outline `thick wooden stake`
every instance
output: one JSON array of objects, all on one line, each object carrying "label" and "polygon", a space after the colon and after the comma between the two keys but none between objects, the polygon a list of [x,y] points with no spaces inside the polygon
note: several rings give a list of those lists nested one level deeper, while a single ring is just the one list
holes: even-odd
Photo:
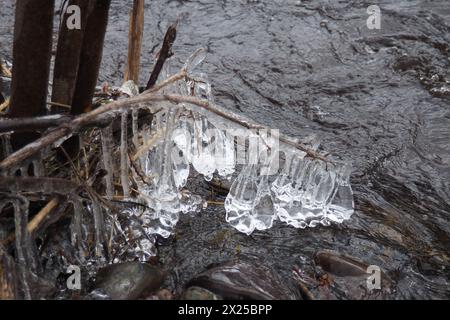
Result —
[{"label": "thick wooden stake", "polygon": [[108,20],[108,16],[111,0],[96,0],[93,10],[89,16],[86,27],[80,59],[80,63],[78,73],[76,87],[72,104],[71,114],[80,114],[88,111],[91,107],[100,68],[102,58],[104,42]]},{"label": "thick wooden stake", "polygon": [[133,4],[133,8],[130,14],[129,41],[127,66],[125,74],[125,81],[132,80],[137,84],[139,84],[140,61],[141,57],[142,38],[143,34],[144,22],[144,0],[134,0]]},{"label": "thick wooden stake", "polygon": [[[84,32],[86,28],[88,17],[93,8],[94,0],[70,0],[68,6],[77,5],[80,9],[80,23],[81,21],[80,29],[70,29],[67,25],[67,21],[71,16],[72,13],[64,13],[59,33],[58,43],[54,71],[52,95],[52,102],[71,106],[75,89],[80,61],[80,56],[83,44]],[[52,109],[58,112],[58,108],[53,106]]]},{"label": "thick wooden stake", "polygon": [[[16,0],[16,7],[14,33],[13,60],[14,64],[12,72],[11,97],[9,113],[13,117],[29,117],[43,115],[46,113],[46,104],[52,45],[53,19],[54,9],[54,0],[45,0],[41,1],[31,0]],[[39,136],[35,133],[32,132],[28,133],[18,133],[13,136],[12,143],[14,149],[18,149],[29,142],[33,140]]]},{"label": "thick wooden stake", "polygon": [[[83,44],[80,56],[80,61],[75,89],[72,102],[71,114],[77,115],[91,110],[92,103],[98,78],[102,58],[104,42],[107,27],[109,11],[111,0],[94,0],[95,2],[93,9],[88,18],[83,40]],[[79,136],[74,136],[67,140],[62,146],[67,154],[73,158],[78,154],[80,147]],[[58,154],[61,160],[66,159],[65,155]]]}]

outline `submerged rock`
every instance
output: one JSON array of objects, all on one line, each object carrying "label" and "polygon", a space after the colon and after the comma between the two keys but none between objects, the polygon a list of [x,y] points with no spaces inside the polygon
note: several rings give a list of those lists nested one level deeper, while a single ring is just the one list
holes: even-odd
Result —
[{"label": "submerged rock", "polygon": [[325,271],[341,277],[350,276],[367,276],[367,269],[369,265],[347,256],[342,255],[336,252],[325,250],[316,253],[314,257],[314,262],[319,266]]},{"label": "submerged rock", "polygon": [[149,264],[132,262],[127,262],[110,265],[102,269],[98,272],[93,290],[93,292],[102,292],[102,297],[106,296],[114,300],[128,300],[137,299],[158,289],[164,281],[165,273],[159,268]]},{"label": "submerged rock", "polygon": [[204,288],[199,287],[195,286],[193,286],[186,289],[181,298],[183,300],[223,300],[223,298],[216,294]]},{"label": "submerged rock", "polygon": [[371,265],[351,257],[340,254],[340,253],[328,250],[323,250],[316,253],[314,257],[314,261],[316,265],[316,273],[320,275],[318,279],[319,287],[318,294],[320,299],[340,299],[344,298],[357,300],[374,299],[387,299],[394,291],[394,282],[380,269],[379,270],[379,281],[374,278],[376,275],[375,269],[379,268],[377,265]]},{"label": "submerged rock", "polygon": [[195,277],[186,285],[188,297],[212,299],[218,296],[224,299],[251,300],[280,300],[295,299],[295,296],[272,270],[260,264],[255,264],[244,261],[228,261],[223,263],[212,265],[206,270]]}]

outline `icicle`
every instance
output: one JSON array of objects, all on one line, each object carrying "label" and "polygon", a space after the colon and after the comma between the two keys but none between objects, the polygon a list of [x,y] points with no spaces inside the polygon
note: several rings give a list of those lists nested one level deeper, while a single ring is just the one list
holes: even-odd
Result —
[{"label": "icicle", "polygon": [[38,177],[42,177],[45,176],[45,169],[42,162],[42,157],[40,153],[38,159],[32,161],[33,169],[34,176]]},{"label": "icicle", "polygon": [[171,109],[167,111],[165,136],[162,148],[163,151],[160,171],[161,175],[159,179],[158,185],[152,195],[149,207],[155,210],[159,220],[159,224],[155,227],[154,232],[159,234],[164,237],[168,237],[170,235],[179,219],[179,212],[181,211],[180,202],[180,195],[176,186],[173,173],[172,154],[172,149],[174,146],[172,139],[172,134],[174,126],[175,116],[175,112]]},{"label": "icicle", "polygon": [[235,157],[234,138],[221,130],[215,129],[215,140],[214,144],[215,148],[214,153],[215,162],[215,166],[219,175],[224,177],[228,177],[234,173],[235,167]]},{"label": "icicle", "polygon": [[124,110],[121,117],[121,133],[120,156],[120,165],[121,163],[120,172],[121,181],[123,192],[124,198],[129,198],[130,194],[129,183],[128,171],[129,167],[128,148],[127,141],[127,126],[128,112]]},{"label": "icicle", "polygon": [[71,223],[71,237],[72,245],[77,248],[80,254],[80,257],[83,261],[85,258],[84,250],[83,231],[82,223],[83,219],[83,215],[84,209],[82,201],[78,197],[74,197],[71,201],[73,208],[73,217]]},{"label": "icicle", "polygon": [[214,171],[216,170],[214,155],[214,144],[213,138],[214,136],[214,131],[209,128],[208,121],[204,116],[194,115],[194,131],[192,139],[192,150],[191,154],[192,164],[196,171],[203,175],[204,175],[205,179],[209,181],[212,179]]},{"label": "icicle", "polygon": [[[268,182],[269,176],[262,166],[260,170],[260,181],[257,188],[257,193],[255,201],[253,206],[252,216],[254,220],[254,225],[255,229],[260,230],[265,230],[271,228],[276,217],[270,187]],[[272,164],[268,161],[265,165],[269,166]]]},{"label": "icicle", "polygon": [[176,186],[180,189],[186,185],[190,170],[191,155],[192,132],[192,124],[186,117],[182,117],[178,119],[176,128],[172,134],[172,140],[175,145],[173,146],[172,150],[173,172]]},{"label": "icicle", "polygon": [[[103,257],[103,252],[105,242],[106,244],[106,239],[105,235],[106,235],[105,223],[103,214],[102,209],[100,205],[95,198],[92,202],[92,209],[94,221],[95,246],[95,253],[98,258]],[[104,253],[107,254],[107,252]]]},{"label": "icicle", "polygon": [[137,109],[133,109],[132,112],[132,140],[135,148],[137,149],[139,146],[139,137],[138,120],[138,116],[139,110]]},{"label": "icicle", "polygon": [[335,173],[331,171],[326,171],[326,165],[322,162],[316,161],[314,170],[307,186],[305,186],[306,191],[303,197],[303,205],[301,211],[306,221],[310,227],[314,227],[321,223],[325,225],[329,225],[329,221],[326,216],[326,205],[334,189],[335,177],[334,179]]},{"label": "icicle", "polygon": [[340,223],[345,220],[350,218],[354,211],[354,207],[353,192],[351,187],[350,180],[351,166],[346,164],[337,165],[337,174],[336,187],[332,194],[330,203],[327,209],[327,218],[332,221]]},{"label": "icicle", "polygon": [[301,204],[296,217],[290,221],[286,221],[287,223],[292,225],[295,227],[299,224],[314,227],[318,225],[322,219],[325,212],[319,208],[317,211],[314,203],[316,194],[326,166],[321,162],[308,159],[300,162],[299,166],[303,169],[301,175],[297,179],[296,183],[303,192],[294,200],[299,201]]},{"label": "icicle", "polygon": [[279,219],[298,228],[304,228],[307,226],[300,212],[302,207],[303,185],[301,182],[303,181],[303,174],[309,167],[311,163],[308,159],[303,162],[296,155],[290,154],[286,154],[285,166],[280,174],[271,185],[271,189],[274,195],[274,204],[276,213]]},{"label": "icicle", "polygon": [[[27,228],[28,220],[28,216],[29,204],[26,198],[21,197],[20,199],[13,202],[14,209],[15,231],[15,240],[16,246],[17,260],[19,267],[24,294],[27,301],[32,299],[30,288],[28,282],[28,273],[31,268],[32,258],[30,254],[31,246],[30,235]],[[19,204],[20,201],[23,204]]]},{"label": "icicle", "polygon": [[255,165],[248,165],[243,168],[241,172],[232,185],[225,201],[226,221],[242,233],[251,234],[255,228],[254,221],[252,218],[252,211],[254,207],[254,203],[257,196],[257,184],[255,180],[256,172]]},{"label": "icicle", "polygon": [[191,74],[196,67],[203,62],[206,57],[207,51],[206,53],[206,49],[202,48],[199,48],[188,58],[183,68],[184,69],[186,70],[188,74]]},{"label": "icicle", "polygon": [[101,130],[101,137],[103,160],[103,166],[107,173],[105,176],[106,190],[106,194],[108,199],[112,199],[114,195],[114,187],[113,183],[114,167],[111,154],[113,146],[113,140],[112,125],[108,125],[107,127]]},{"label": "icicle", "polygon": [[175,184],[179,190],[186,185],[189,176],[190,168],[187,156],[187,149],[182,149],[175,145],[172,149],[173,172]]},{"label": "icicle", "polygon": [[[215,105],[217,112],[212,112],[198,106],[180,103],[175,108],[185,113],[180,119],[171,104],[167,102],[144,107],[156,112],[151,122],[139,128],[137,111],[132,110],[132,141],[138,152],[134,157],[139,160],[141,171],[134,164],[131,173],[135,178],[138,190],[137,202],[142,202],[146,208],[140,217],[135,218],[145,226],[146,232],[167,237],[172,233],[181,212],[187,212],[200,209],[201,201],[191,195],[186,198],[182,190],[189,177],[190,165],[208,181],[216,174],[230,179],[238,164],[246,165],[233,183],[225,202],[226,220],[237,229],[248,234],[256,230],[269,229],[276,218],[297,228],[313,227],[319,224],[327,225],[332,221],[341,222],[353,213],[352,191],[348,180],[349,172],[344,168],[328,170],[323,162],[305,158],[305,152],[296,149],[295,144],[301,142],[297,139],[285,137],[281,140],[278,132],[268,130],[248,119]],[[207,76],[197,72],[197,68],[206,58],[206,49],[200,49],[188,58],[183,68],[187,73],[187,77],[163,89],[163,93],[177,92],[186,95],[205,99],[214,104],[212,89]],[[127,113],[123,112],[121,121],[122,128],[120,152],[121,167],[120,175],[124,196],[130,197],[129,170],[127,147]],[[302,143],[311,149],[318,149],[318,138],[303,138]],[[280,150],[285,153],[286,161],[281,173],[278,167]],[[167,63],[160,76],[166,80],[170,74]],[[128,83],[121,91],[133,96]],[[259,128],[258,133],[248,128]]]},{"label": "icicle", "polygon": [[[165,62],[162,69],[160,79],[161,77],[161,81],[164,80],[168,79],[171,75],[171,72],[172,58],[170,58],[165,61]],[[169,94],[178,93],[177,90],[177,85],[173,83],[169,85],[164,87],[162,91],[163,94]]]},{"label": "icicle", "polygon": [[172,181],[173,177],[172,170],[172,146],[173,148],[172,136],[174,125],[175,117],[175,113],[173,110],[169,110],[167,113],[166,125],[164,142],[163,147],[163,152],[161,166],[161,178],[159,187],[163,190],[167,189],[170,190],[172,189]]}]

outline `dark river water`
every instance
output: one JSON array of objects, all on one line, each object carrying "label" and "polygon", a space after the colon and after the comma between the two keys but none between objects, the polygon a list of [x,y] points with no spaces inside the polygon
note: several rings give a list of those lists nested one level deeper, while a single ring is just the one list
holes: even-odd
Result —
[{"label": "dark river water", "polygon": [[[166,287],[179,291],[186,282],[208,264],[228,259],[238,255],[261,260],[278,271],[288,283],[292,278],[291,267],[296,264],[307,274],[313,272],[313,254],[320,249],[331,249],[380,267],[397,285],[391,298],[450,298],[450,3],[446,0],[355,1],[233,0],[147,0],[143,50],[142,81],[146,81],[168,24],[179,18],[178,36],[174,48],[174,66],[180,65],[197,47],[206,47],[209,54],[203,69],[210,77],[217,102],[225,107],[292,136],[301,138],[314,133],[320,138],[321,146],[332,158],[352,161],[354,168],[351,180],[355,196],[355,215],[343,224],[301,230],[277,223],[272,229],[247,236],[239,233],[226,224],[222,205],[210,205],[208,209],[193,216],[184,216],[179,223],[176,236],[163,242],[160,247],[161,259],[167,261],[170,272]],[[123,78],[127,49],[129,1],[113,0],[112,8],[100,80],[120,85]],[[0,54],[11,59],[13,0],[2,0],[0,7]],[[377,3],[381,9],[381,30],[370,30],[367,26],[367,6]],[[353,298],[352,290],[336,290],[330,297]]]}]

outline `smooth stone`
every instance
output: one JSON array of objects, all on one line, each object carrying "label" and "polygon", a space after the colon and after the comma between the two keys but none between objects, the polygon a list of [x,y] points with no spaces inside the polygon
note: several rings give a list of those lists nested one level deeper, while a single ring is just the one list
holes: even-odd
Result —
[{"label": "smooth stone", "polygon": [[95,284],[93,291],[101,292],[113,300],[131,300],[140,298],[160,288],[165,278],[165,273],[159,268],[150,264],[134,262],[127,262],[110,265],[103,268],[97,273]]},{"label": "smooth stone", "polygon": [[211,265],[206,270],[195,277],[188,283],[186,287],[201,287],[225,299],[242,300],[279,300],[296,299],[295,295],[289,291],[285,284],[286,281],[281,281],[275,273],[271,269],[264,266],[260,263],[255,263],[239,260],[237,261],[228,261],[223,263]]},{"label": "smooth stone", "polygon": [[208,290],[200,287],[194,286],[192,286],[185,290],[181,298],[183,300],[223,300],[223,298]]},{"label": "smooth stone", "polygon": [[350,276],[351,277],[359,276],[363,276],[367,275],[367,269],[369,265],[350,257],[339,254],[339,253],[327,250],[323,250],[316,253],[314,257],[314,262],[318,265],[325,271],[337,276],[342,277]]},{"label": "smooth stone", "polygon": [[379,289],[369,287],[368,282],[372,283],[371,277],[373,274],[369,268],[370,264],[358,260],[352,257],[346,256],[330,250],[323,250],[316,253],[314,257],[315,264],[328,274],[321,276],[327,278],[319,288],[319,299],[340,299],[345,298],[355,300],[378,299],[387,299],[394,291],[394,283],[383,271],[380,266],[380,285]]}]

